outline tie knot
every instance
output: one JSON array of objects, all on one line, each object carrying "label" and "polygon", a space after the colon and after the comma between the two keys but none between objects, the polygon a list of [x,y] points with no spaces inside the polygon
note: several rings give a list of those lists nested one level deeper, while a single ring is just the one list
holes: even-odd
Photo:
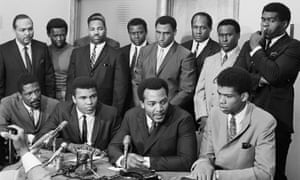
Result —
[{"label": "tie knot", "polygon": [[82,115],[82,119],[85,120],[86,120],[86,115]]},{"label": "tie knot", "polygon": [[24,46],[24,50],[27,51],[28,49],[28,47],[26,46]]}]

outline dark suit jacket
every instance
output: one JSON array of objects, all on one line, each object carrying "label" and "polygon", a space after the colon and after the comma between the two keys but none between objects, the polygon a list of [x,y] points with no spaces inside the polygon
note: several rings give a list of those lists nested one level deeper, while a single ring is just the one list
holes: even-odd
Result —
[{"label": "dark suit jacket", "polygon": [[[163,79],[168,83],[169,93],[169,99],[171,104],[176,105],[183,107],[192,100],[196,83],[196,75],[195,62],[192,53],[185,48],[175,42],[169,50],[162,63],[157,74],[156,69],[157,54],[158,44],[156,43],[151,44],[141,49],[137,64],[135,77],[133,85],[135,90],[135,94],[136,96],[136,88],[141,81],[145,79],[153,77],[157,77]],[[135,95],[135,99],[137,105],[137,98]]]},{"label": "dark suit jacket", "polygon": [[[55,129],[60,123],[64,121],[68,121],[67,125],[60,133],[58,137],[61,140],[68,143],[82,144],[84,143],[81,138],[81,134],[79,128],[79,121],[77,116],[76,105],[70,101],[68,101],[59,103],[47,122],[43,127],[38,135],[38,138],[51,130]],[[113,107],[105,105],[100,103],[97,107],[95,117],[94,126],[92,134],[92,146],[103,150],[107,149],[108,144],[116,132],[119,126],[118,123],[119,119],[117,114],[117,110]]]},{"label": "dark suit jacket", "polygon": [[[40,119],[38,124],[36,128],[33,122],[30,117],[28,112],[25,107],[21,96],[19,93],[15,93],[2,99],[1,101],[0,108],[0,132],[4,129],[9,125],[13,124],[17,125],[25,130],[25,134],[37,134],[41,129],[46,122],[51,113],[52,113],[58,102],[57,100],[43,96],[41,98],[41,104]],[[8,146],[3,145],[4,141],[1,136],[0,145],[0,160],[1,162],[5,162],[4,158],[8,153]]]},{"label": "dark suit jacket", "polygon": [[129,80],[128,73],[129,75],[129,69],[121,57],[121,53],[115,49],[106,44],[103,49],[96,62],[92,70],[90,63],[90,45],[74,49],[71,55],[70,63],[68,71],[67,84],[67,99],[71,99],[71,93],[72,83],[75,78],[81,76],[88,76],[95,80],[97,86],[98,96],[99,100],[105,104],[115,106],[118,110],[120,114],[123,109],[128,88]]},{"label": "dark suit jacket", "polygon": [[[80,47],[88,45],[90,43],[90,39],[89,36],[85,36],[81,38],[80,38],[76,40],[75,39],[74,46]],[[112,47],[117,49],[120,48],[120,43],[117,41],[108,37],[106,37],[106,43]]]},{"label": "dark suit jacket", "polygon": [[[215,54],[220,51],[220,47],[218,43],[215,41],[211,39],[209,39],[207,44],[205,48],[202,51],[196,58],[196,62],[197,76],[197,80],[201,72],[204,62],[204,61],[206,58],[207,57]],[[181,45],[189,50],[193,49],[192,48],[193,42],[193,40],[190,40],[181,44]]]},{"label": "dark suit jacket", "polygon": [[[15,39],[5,43],[0,46],[0,99],[13,93],[17,92],[17,81],[22,73],[26,73],[28,69],[26,69],[17,45]],[[46,44],[32,39],[31,45],[32,51],[32,64],[33,74],[38,78],[42,93],[47,96],[55,97],[55,82],[53,65],[49,55],[48,48]]]},{"label": "dark suit jacket", "polygon": [[[253,82],[253,89],[254,91],[252,100],[254,103],[270,113],[274,116],[278,123],[277,130],[281,132],[292,133],[293,129],[294,90],[293,85],[297,77],[300,66],[300,42],[291,38],[287,34],[281,38],[267,51],[260,49],[251,57],[249,53],[251,50],[248,40],[244,45],[242,49],[235,65],[242,67],[249,71],[251,73]],[[269,85],[259,86],[259,81],[260,77],[264,77],[270,84]]]},{"label": "dark suit jacket", "polygon": [[170,105],[164,121],[149,135],[148,132],[148,128],[146,124],[146,118],[145,111],[139,107],[131,109],[126,113],[120,129],[109,145],[108,150],[111,162],[115,163],[122,154],[122,142],[125,135],[131,135],[131,152],[144,156],[150,156],[150,168],[157,170],[180,171],[188,171],[190,168],[196,157],[196,143],[194,122],[191,116],[183,110],[177,107]]}]

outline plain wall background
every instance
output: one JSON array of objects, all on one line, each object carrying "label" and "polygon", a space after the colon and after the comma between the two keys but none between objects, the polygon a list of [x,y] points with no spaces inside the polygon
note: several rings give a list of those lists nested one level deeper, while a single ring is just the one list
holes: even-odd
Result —
[{"label": "plain wall background", "polygon": [[[34,20],[35,39],[46,42],[49,42],[46,32],[46,25],[49,19],[55,17],[60,17],[64,19],[70,24],[70,16],[71,2],[72,0],[0,0],[0,43],[3,43],[15,37],[12,28],[12,21],[15,15],[20,13],[24,13],[28,15]],[[241,36],[240,45],[249,38],[249,34],[259,29],[260,23],[261,12],[264,5],[273,1],[267,0],[240,0],[239,13],[238,19],[241,26]],[[295,116],[294,120],[295,134],[294,134],[288,158],[287,173],[290,180],[296,180],[300,179],[300,171],[298,170],[300,166],[300,156],[298,155],[300,151],[300,102],[300,80],[298,78],[295,84]],[[294,34],[296,39],[300,39],[300,11],[298,11],[299,3],[295,0],[278,0],[289,6],[292,12],[292,18],[291,23],[295,24],[295,30]],[[121,43],[123,45],[129,42],[127,31],[123,29],[117,29],[117,24],[109,24],[108,34],[116,39],[121,38]],[[143,0],[140,6],[148,8],[152,13],[156,11],[154,9],[156,3],[154,3],[150,0]],[[157,14],[146,14],[149,12],[141,12],[147,21],[153,21]],[[149,34],[154,41],[154,22],[148,22],[149,26]],[[182,21],[189,24],[190,20],[183,19],[179,16],[177,17],[178,24],[184,24]],[[115,12],[115,9],[107,4],[104,12]],[[87,15],[82,16],[83,21],[82,27],[86,27],[86,22],[84,21]],[[139,15],[132,12],[126,19]],[[108,15],[105,19],[109,22],[112,17]],[[179,10],[179,14],[187,11],[178,9],[177,10],[177,14]],[[132,3],[132,0],[127,0],[128,4]],[[207,10],[199,7],[199,11]],[[185,0],[185,2],[189,1],[193,2],[196,0]],[[215,28],[218,22],[214,22],[214,26]],[[86,33],[82,28],[82,35]],[[180,40],[179,33],[176,38]],[[123,23],[122,28],[127,27]],[[127,1],[124,0],[121,2],[125,3]],[[190,27],[187,24],[185,28]],[[203,2],[207,2],[206,0],[202,0]],[[189,31],[189,29],[185,29],[185,31]],[[98,9],[101,13],[101,8]],[[187,16],[181,16],[185,18]],[[213,37],[216,37],[215,33]],[[90,9],[94,11],[95,9]],[[88,2],[89,0],[84,1]]]}]

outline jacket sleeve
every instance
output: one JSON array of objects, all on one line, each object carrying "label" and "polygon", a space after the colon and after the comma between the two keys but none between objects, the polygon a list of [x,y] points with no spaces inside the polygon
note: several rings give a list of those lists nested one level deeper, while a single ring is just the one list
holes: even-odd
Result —
[{"label": "jacket sleeve", "polygon": [[70,59],[70,63],[68,69],[67,82],[66,99],[66,100],[70,100],[71,99],[72,91],[71,93],[72,89],[72,83],[75,78],[76,71],[75,73],[76,66],[76,62],[75,64],[76,58],[76,49],[74,49],[71,54]]},{"label": "jacket sleeve", "polygon": [[55,92],[55,78],[54,69],[51,58],[49,52],[48,48],[46,46],[45,48],[45,68],[45,81],[44,79],[45,85],[45,90],[46,96],[55,98],[56,93]]}]

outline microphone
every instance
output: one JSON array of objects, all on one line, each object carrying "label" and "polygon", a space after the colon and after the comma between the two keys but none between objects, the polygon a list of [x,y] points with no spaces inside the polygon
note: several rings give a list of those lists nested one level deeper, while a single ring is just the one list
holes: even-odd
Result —
[{"label": "microphone", "polygon": [[44,167],[51,163],[58,155],[60,155],[61,152],[67,147],[67,143],[65,142],[63,142],[60,146],[60,147],[52,156],[43,166]]},{"label": "microphone", "polygon": [[32,150],[37,148],[41,146],[42,144],[47,143],[51,140],[50,139],[54,138],[58,133],[59,132],[68,124],[68,121],[64,121],[59,124],[59,125],[56,129],[52,130],[45,134],[34,143],[29,149]]},{"label": "microphone", "polygon": [[131,139],[130,135],[125,135],[123,140],[124,152],[124,169],[127,169],[127,164],[128,152],[131,141]]}]

